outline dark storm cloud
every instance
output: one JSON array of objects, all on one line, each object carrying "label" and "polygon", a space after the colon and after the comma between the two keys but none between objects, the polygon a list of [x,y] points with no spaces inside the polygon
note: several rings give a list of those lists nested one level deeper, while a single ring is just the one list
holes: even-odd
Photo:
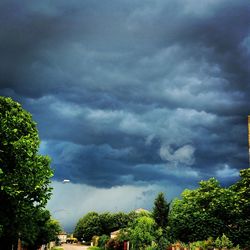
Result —
[{"label": "dark storm cloud", "polygon": [[215,175],[225,183],[229,183],[238,169],[247,167],[247,140],[246,117],[249,112],[250,50],[250,6],[248,1],[204,1],[200,3],[193,0],[165,1],[83,1],[61,1],[43,1],[38,3],[27,1],[1,1],[0,6],[1,31],[0,83],[1,94],[11,96],[22,103],[33,115],[37,122],[42,142],[41,152],[52,156],[56,179],[70,178],[73,182],[84,183],[100,187],[108,187],[131,184],[162,183],[168,182],[187,184]]}]

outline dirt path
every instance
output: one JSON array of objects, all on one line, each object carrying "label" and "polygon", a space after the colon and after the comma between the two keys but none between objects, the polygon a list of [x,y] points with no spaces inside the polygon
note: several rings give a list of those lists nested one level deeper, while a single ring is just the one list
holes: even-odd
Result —
[{"label": "dirt path", "polygon": [[62,246],[64,250],[86,250],[90,247],[86,246],[79,245],[73,244],[63,244]]}]

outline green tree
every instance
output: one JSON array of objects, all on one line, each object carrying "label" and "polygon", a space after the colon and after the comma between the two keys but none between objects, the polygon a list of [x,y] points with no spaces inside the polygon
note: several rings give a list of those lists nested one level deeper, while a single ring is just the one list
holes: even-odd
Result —
[{"label": "green tree", "polygon": [[50,159],[45,156],[39,155],[38,151],[40,142],[36,125],[32,118],[31,114],[24,110],[21,105],[10,98],[0,97],[0,219],[2,227],[0,238],[1,244],[6,250],[11,249],[13,244],[16,244],[18,237],[22,237],[23,229],[31,214],[34,208],[40,207],[44,207],[51,194],[51,188],[49,187],[50,179],[52,176],[52,171],[50,168]]},{"label": "green tree", "polygon": [[159,193],[154,202],[153,212],[152,214],[158,228],[163,228],[161,229],[165,230],[168,224],[168,218],[169,208],[170,204],[168,203],[167,202],[165,198],[163,192]]},{"label": "green tree", "polygon": [[82,239],[88,242],[89,241],[91,241],[92,237],[96,235],[102,235],[101,224],[99,214],[95,212],[89,212],[79,220],[75,228],[74,232],[74,236],[80,240]]},{"label": "green tree", "polygon": [[233,242],[239,244],[243,247],[245,247],[250,246],[250,237],[249,239],[250,231],[250,176],[250,168],[246,169],[244,169],[240,170],[240,177],[241,177],[235,184],[230,187],[231,190],[234,194],[235,199],[234,206],[234,220],[231,224],[231,231],[232,233],[230,235],[233,240]]},{"label": "green tree", "polygon": [[163,193],[161,191],[157,196],[154,202],[153,212],[152,215],[156,223],[156,229],[157,227],[156,234],[156,238],[157,246],[159,250],[164,249],[166,249],[168,243],[167,238],[167,229],[168,221],[169,207],[170,205],[166,200]]},{"label": "green tree", "polygon": [[23,245],[25,245],[28,249],[32,250],[34,249],[38,249],[41,245],[46,244],[52,241],[56,241],[57,239],[58,234],[61,230],[61,226],[60,226],[59,222],[51,218],[51,216],[48,210],[41,209],[37,209],[33,214],[33,216],[26,224],[29,229],[28,231],[32,230],[33,234],[28,233],[23,235]]},{"label": "green tree", "polygon": [[172,204],[172,208],[170,214],[170,220],[171,232],[173,233],[173,237],[184,242],[190,242],[204,240],[211,236],[215,238],[230,231],[230,226],[233,221],[234,213],[233,211],[235,199],[234,193],[230,189],[222,188],[217,180],[212,178],[207,181],[201,181],[199,184],[199,188],[192,190],[185,190],[182,194],[182,199],[175,199]]},{"label": "green tree", "polygon": [[151,245],[155,239],[155,223],[154,219],[148,216],[142,216],[138,218],[137,218],[132,225],[129,231],[129,237],[132,245],[132,249],[135,250],[143,250],[147,247]]},{"label": "green tree", "polygon": [[104,235],[102,234],[110,235],[111,232],[123,228],[127,227],[131,219],[130,219],[129,215],[122,212],[112,214],[112,213],[107,212],[99,214],[95,212],[89,212],[89,213],[79,220],[75,228],[74,234],[79,240],[82,238],[87,241],[91,240],[94,235]]},{"label": "green tree", "polygon": [[123,212],[120,212],[112,214],[113,227],[112,227],[110,232],[113,231],[120,230],[118,229],[126,228],[131,220],[132,220],[133,216],[130,217],[131,214],[127,214]]}]

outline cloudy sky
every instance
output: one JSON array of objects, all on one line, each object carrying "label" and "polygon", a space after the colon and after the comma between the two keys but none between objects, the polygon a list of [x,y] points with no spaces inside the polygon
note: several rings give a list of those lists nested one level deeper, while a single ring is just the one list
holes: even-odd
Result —
[{"label": "cloudy sky", "polygon": [[[66,230],[72,230],[77,220],[88,211],[129,211],[138,207],[151,209],[153,201],[158,192],[165,191],[168,201],[177,196],[186,188],[194,188],[200,180],[214,176],[220,180],[222,184],[228,185],[237,179],[239,169],[248,167],[247,131],[247,116],[250,112],[250,7],[249,0],[125,0],[110,0],[106,1],[88,0],[53,0],[33,1],[1,0],[0,5],[0,95],[9,96],[18,101],[30,112],[37,123],[41,140],[41,153],[49,155],[53,159],[52,166],[56,171],[53,179],[54,193],[48,206],[53,216],[59,219]],[[69,184],[61,184],[64,179],[72,180]]]}]

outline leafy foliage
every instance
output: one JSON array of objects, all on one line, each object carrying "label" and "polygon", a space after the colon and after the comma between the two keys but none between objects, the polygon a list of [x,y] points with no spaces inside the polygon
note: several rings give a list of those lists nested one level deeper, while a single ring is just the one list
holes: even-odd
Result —
[{"label": "leafy foliage", "polygon": [[74,232],[74,236],[79,239],[83,238],[86,241],[90,241],[94,235],[101,235],[101,226],[99,217],[98,213],[94,212],[90,212],[87,214],[79,220],[77,224]]},{"label": "leafy foliage", "polygon": [[[22,235],[23,243],[23,244],[27,246],[28,249],[36,249],[43,244],[46,244],[51,241],[56,241],[58,233],[61,231],[61,228],[58,221],[52,219],[48,210],[40,209],[39,209],[35,212],[34,212],[32,217],[28,223],[27,221],[27,225],[29,228],[28,233]],[[32,229],[32,235],[30,232]]]},{"label": "leafy foliage", "polygon": [[142,250],[151,245],[155,238],[155,234],[154,230],[155,226],[155,223],[154,219],[148,216],[144,216],[137,218],[132,225],[130,230],[129,233],[129,237],[132,244],[132,249],[135,250]]},{"label": "leafy foliage", "polygon": [[168,219],[169,207],[170,204],[166,202],[163,192],[159,193],[155,200],[153,210],[153,214],[152,214],[158,228],[162,228],[163,230],[167,227],[168,223]]},{"label": "leafy foliage", "polygon": [[[193,250],[198,246],[204,249],[212,249],[217,246],[221,248],[226,247],[239,250],[239,246],[232,248],[232,246],[238,244],[242,247],[248,247],[250,244],[250,176],[250,169],[240,170],[240,179],[233,185],[227,188],[221,186],[219,182],[214,178],[205,181],[201,181],[198,188],[191,190],[184,190],[180,199],[174,199],[169,213],[169,206],[162,193],[158,194],[155,200],[152,214],[148,213],[140,213],[132,212],[128,214],[119,213],[115,214],[105,213],[101,214],[93,213],[89,215],[96,224],[86,223],[86,218],[82,219],[83,220],[78,226],[83,226],[78,237],[82,237],[83,232],[88,232],[89,228],[98,228],[95,232],[92,230],[91,235],[100,235],[105,232],[108,236],[113,231],[123,228],[118,235],[117,239],[109,241],[110,249],[119,249],[119,244],[125,240],[129,240],[133,249],[166,249],[170,242],[182,241],[182,246],[186,246],[190,242],[194,242],[190,245]],[[78,229],[76,226],[76,233]]]},{"label": "leafy foliage", "polygon": [[199,188],[192,190],[185,190],[182,194],[182,199],[178,199],[174,200],[170,214],[170,224],[172,233],[175,239],[178,239],[185,242],[191,242],[203,240],[209,237],[217,238],[224,234],[235,244],[239,244],[243,247],[249,246],[250,242],[249,238],[250,232],[250,169],[248,168],[240,171],[240,180],[230,187],[226,188],[221,187],[218,181],[213,178],[206,181],[201,181]]},{"label": "leafy foliage", "polygon": [[119,240],[112,238],[110,239],[109,239],[106,245],[106,249],[109,250],[122,250],[122,246],[123,246],[121,242]]},{"label": "leafy foliage", "polygon": [[15,102],[10,98],[0,97],[0,186],[0,218],[2,229],[0,239],[3,245],[5,245],[5,249],[9,249],[11,244],[17,242],[17,238],[28,233],[28,229],[25,224],[31,217],[34,210],[40,207],[44,207],[51,194],[51,188],[49,187],[50,179],[52,176],[52,171],[50,168],[50,158],[38,154],[39,144],[40,143],[37,130],[36,125],[29,113],[23,109],[19,103]]},{"label": "leafy foliage", "polygon": [[154,202],[153,212],[152,215],[156,223],[157,230],[156,231],[156,236],[157,248],[160,250],[165,250],[167,246],[169,243],[167,239],[167,233],[168,217],[170,204],[168,203],[167,202],[165,198],[163,192],[159,193]]},{"label": "leafy foliage", "polygon": [[110,213],[103,213],[99,214],[95,212],[89,212],[89,213],[82,217],[78,222],[75,228],[74,234],[79,240],[82,238],[86,241],[90,241],[94,235],[102,235],[104,234],[109,235],[110,233],[119,229],[127,227],[133,216],[130,219],[130,215],[121,212],[112,214]]},{"label": "leafy foliage", "polygon": [[232,248],[233,246],[233,244],[225,234],[224,233],[221,237],[217,237],[217,239],[215,241],[215,246],[218,248]]},{"label": "leafy foliage", "polygon": [[105,249],[105,246],[108,241],[110,238],[109,236],[104,234],[105,235],[100,236],[99,240],[98,241],[98,246],[101,248]]},{"label": "leafy foliage", "polygon": [[239,244],[244,247],[250,246],[250,236],[249,238],[250,232],[250,177],[250,168],[246,169],[244,169],[240,170],[240,180],[230,187],[230,189],[233,193],[235,198],[234,209],[234,219],[230,226],[231,232],[230,237],[235,243]]}]

